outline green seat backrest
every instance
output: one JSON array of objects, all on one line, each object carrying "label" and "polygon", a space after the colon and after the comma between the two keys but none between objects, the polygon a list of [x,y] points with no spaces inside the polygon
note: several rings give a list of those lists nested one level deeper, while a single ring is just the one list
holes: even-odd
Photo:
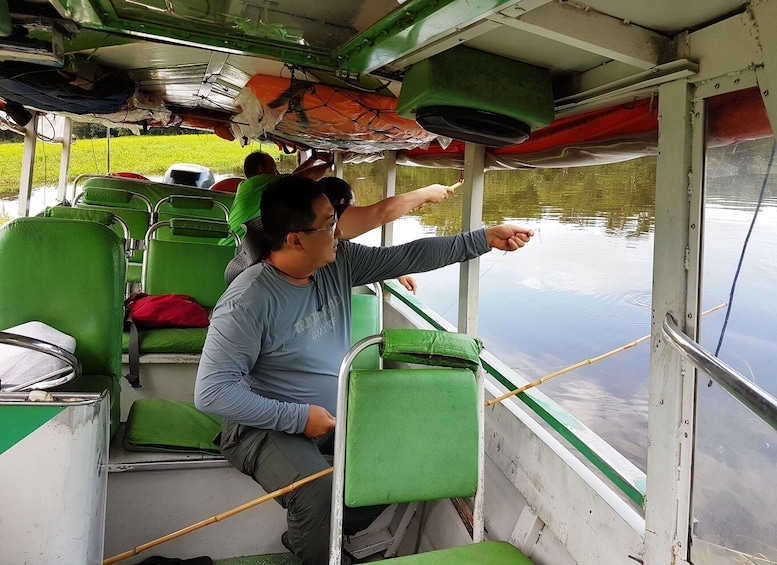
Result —
[{"label": "green seat backrest", "polygon": [[[200,196],[194,197],[186,195],[175,195],[164,199],[155,207],[156,214],[155,222],[166,221],[177,219],[202,219],[226,222],[228,212],[212,198]],[[203,238],[176,234],[172,230],[164,229],[158,232],[155,237],[159,239],[178,241],[206,242]],[[222,237],[214,237],[210,243],[218,243]]]},{"label": "green seat backrest", "polygon": [[[42,322],[74,337],[76,341],[75,355],[83,365],[82,378],[71,383],[70,390],[82,379],[109,377],[117,383],[121,376],[122,333],[124,312],[123,301],[126,262],[122,240],[109,228],[97,223],[68,219],[32,217],[15,219],[0,230],[0,327],[5,328],[34,320]],[[85,385],[82,390],[94,390],[91,386]]]},{"label": "green seat backrest", "polygon": [[474,496],[477,487],[478,457],[478,400],[476,375],[470,369],[438,368],[417,369],[352,370],[348,395],[345,478],[345,505],[362,506],[444,498]]},{"label": "green seat backrest", "polygon": [[83,374],[108,374],[118,379],[121,375],[121,336],[122,332],[125,262],[122,242],[111,229],[99,224],[74,220],[35,217],[14,219],[0,231],[0,327],[8,327],[34,320],[40,321],[76,338],[76,355],[83,364]]},{"label": "green seat backrest", "polygon": [[144,292],[154,295],[174,293],[188,295],[205,308],[213,308],[227,286],[224,279],[224,270],[235,254],[235,247],[212,244],[150,239],[145,259]]},{"label": "green seat backrest", "polygon": [[[351,345],[366,337],[377,334],[381,331],[380,308],[380,298],[373,294],[352,294],[351,301]],[[379,369],[380,356],[377,348],[372,347],[359,354],[352,365],[354,369]]]},{"label": "green seat backrest", "polygon": [[[96,204],[78,203],[77,209],[100,211],[107,211],[119,217],[126,223],[129,230],[130,237],[137,240],[142,241],[149,227],[151,215],[147,210],[134,209],[127,207],[122,207]],[[138,263],[142,262],[143,251],[138,248],[128,260]],[[113,229],[123,238],[122,227],[117,225]]]},{"label": "green seat backrest", "polygon": [[[234,199],[234,194],[192,187],[157,182],[106,176],[92,177],[84,181],[83,188],[94,187],[118,189],[139,193],[149,199],[154,207],[162,199],[171,195],[206,196],[221,202],[230,208]],[[133,203],[131,207],[143,208],[137,203]]]}]

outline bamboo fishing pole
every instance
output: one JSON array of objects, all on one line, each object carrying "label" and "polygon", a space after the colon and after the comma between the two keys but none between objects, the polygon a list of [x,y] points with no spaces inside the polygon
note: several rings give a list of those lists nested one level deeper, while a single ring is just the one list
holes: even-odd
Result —
[{"label": "bamboo fishing pole", "polygon": [[141,545],[133,549],[104,560],[103,559],[102,565],[110,565],[138,554],[146,550],[206,526],[225,519],[263,503],[293,491],[299,487],[332,473],[334,468],[330,467],[293,483],[289,485],[220,514],[211,517],[177,531],[161,537]]},{"label": "bamboo fishing pole", "polygon": [[[627,344],[600,355],[577,363],[547,375],[520,387],[503,395],[485,402],[486,407],[490,406],[517,395],[531,388],[538,386],[546,381],[579,368],[596,362],[633,347],[650,338],[650,333]],[[702,312],[702,316],[722,308],[726,306],[729,302],[725,302]]]}]

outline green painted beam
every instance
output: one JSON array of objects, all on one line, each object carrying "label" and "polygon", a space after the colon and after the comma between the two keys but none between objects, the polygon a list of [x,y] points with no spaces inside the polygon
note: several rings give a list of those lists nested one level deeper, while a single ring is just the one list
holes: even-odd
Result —
[{"label": "green painted beam", "polygon": [[337,60],[319,50],[285,41],[279,36],[277,40],[271,39],[251,39],[230,28],[204,24],[195,28],[184,26],[172,16],[151,12],[141,21],[120,18],[108,0],[61,0],[61,4],[68,13],[85,28],[93,30],[157,40],[168,43],[200,47],[222,51],[252,55],[281,61],[300,66],[331,70],[337,70]]},{"label": "green painted beam", "polygon": [[516,0],[411,0],[377,23],[357,36],[334,54],[334,58],[341,61],[341,68],[356,73],[370,72],[392,62],[416,48],[428,42],[447,36],[458,29],[469,25],[481,18],[509,5],[514,4]]}]

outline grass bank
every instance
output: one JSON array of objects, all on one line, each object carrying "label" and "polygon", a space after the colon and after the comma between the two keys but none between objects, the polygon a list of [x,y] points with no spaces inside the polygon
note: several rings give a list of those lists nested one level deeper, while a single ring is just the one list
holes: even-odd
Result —
[{"label": "grass bank", "polygon": [[[242,147],[236,142],[229,142],[213,134],[173,136],[126,136],[110,138],[110,171],[130,171],[149,176],[162,176],[170,165],[176,163],[194,163],[210,167],[215,174],[237,176],[243,176],[242,165],[246,154],[261,149],[278,158],[280,152],[275,145],[254,143]],[[106,155],[107,140],[103,139],[81,139],[72,145],[68,183],[72,182],[78,175],[85,173],[106,174],[108,165]],[[23,143],[0,143],[0,197],[15,196],[18,192],[22,165]],[[33,187],[52,186],[58,183],[61,150],[61,145],[39,142],[36,147],[35,172]],[[284,163],[288,160],[292,169],[295,157],[285,156]]]}]

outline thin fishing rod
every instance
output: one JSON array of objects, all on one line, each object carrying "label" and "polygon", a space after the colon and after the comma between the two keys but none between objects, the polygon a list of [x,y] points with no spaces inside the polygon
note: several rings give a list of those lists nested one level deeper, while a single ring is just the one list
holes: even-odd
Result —
[{"label": "thin fishing rod", "polygon": [[101,565],[110,565],[138,554],[146,550],[206,526],[223,520],[243,511],[254,507],[265,502],[279,497],[317,479],[330,474],[333,472],[333,468],[330,467],[296,482],[220,514],[214,516],[167,535],[161,537],[141,545],[133,549],[104,560]]},{"label": "thin fishing rod", "polygon": [[[596,357],[590,358],[547,375],[520,387],[503,395],[490,400],[485,403],[487,407],[517,395],[546,381],[579,368],[596,362],[633,347],[650,338],[650,333],[640,338]],[[702,316],[717,310],[726,306],[729,303],[725,302],[714,307],[702,312]]]}]

